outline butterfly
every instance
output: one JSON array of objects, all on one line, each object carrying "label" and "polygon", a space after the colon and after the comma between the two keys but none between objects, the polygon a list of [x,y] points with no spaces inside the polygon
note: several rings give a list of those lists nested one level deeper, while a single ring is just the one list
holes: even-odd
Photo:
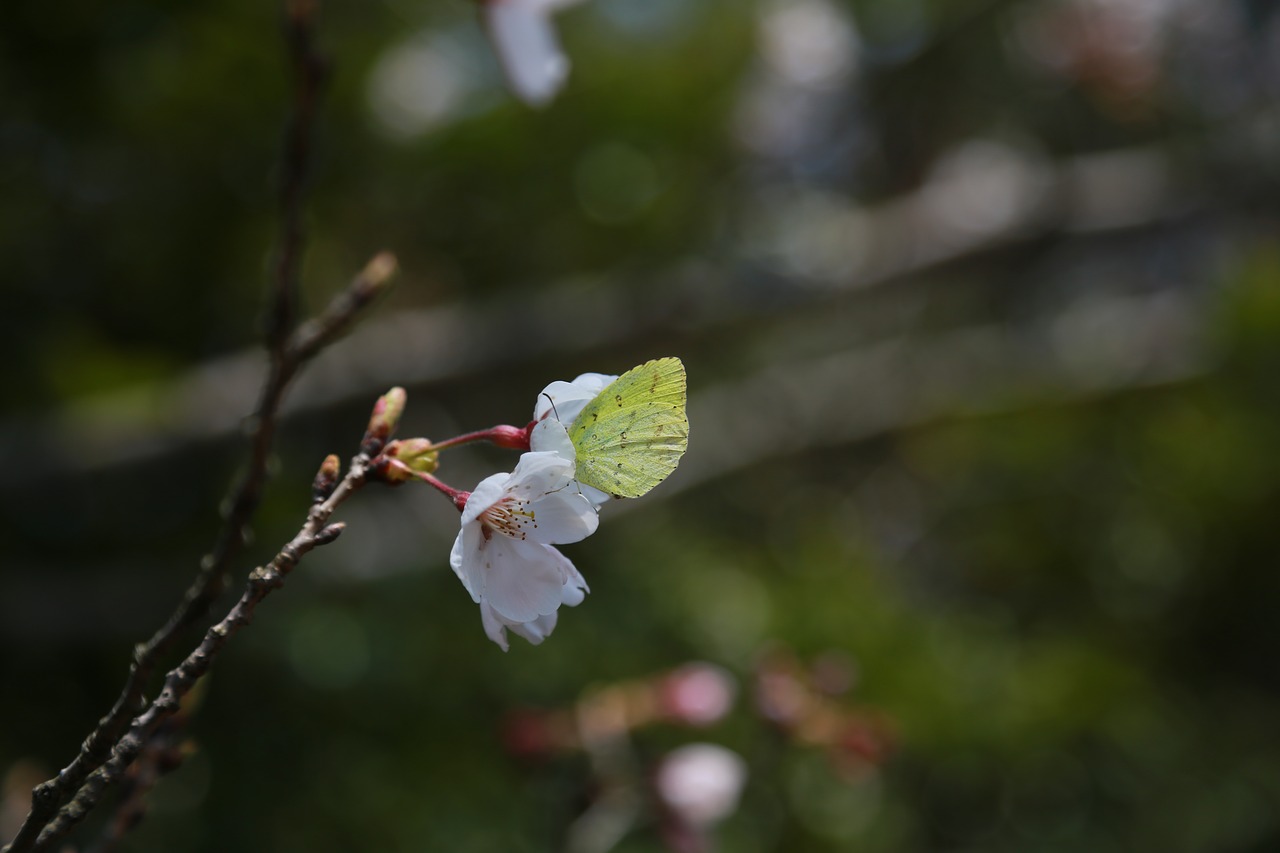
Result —
[{"label": "butterfly", "polygon": [[576,480],[619,498],[632,498],[644,495],[674,471],[687,448],[689,427],[686,411],[686,373],[680,358],[668,357],[650,361],[621,375],[584,406],[567,430],[577,458]]}]

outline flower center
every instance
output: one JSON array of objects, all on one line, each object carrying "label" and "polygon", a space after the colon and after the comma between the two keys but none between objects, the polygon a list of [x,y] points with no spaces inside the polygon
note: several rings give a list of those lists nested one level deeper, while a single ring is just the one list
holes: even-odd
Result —
[{"label": "flower center", "polygon": [[481,516],[482,528],[487,539],[490,532],[496,531],[513,538],[525,540],[527,528],[537,528],[535,512],[529,509],[530,503],[508,495],[484,511]]}]

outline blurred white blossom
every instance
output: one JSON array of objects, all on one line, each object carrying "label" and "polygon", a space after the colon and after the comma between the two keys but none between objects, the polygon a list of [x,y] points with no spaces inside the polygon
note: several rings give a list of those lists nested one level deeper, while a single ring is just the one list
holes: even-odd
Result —
[{"label": "blurred white blossom", "polygon": [[777,0],[763,8],[761,22],[762,51],[772,70],[788,83],[798,87],[829,88],[837,85],[855,70],[860,48],[860,40],[856,27],[844,11],[824,0]]},{"label": "blurred white blossom", "polygon": [[724,747],[708,743],[695,743],[678,748],[664,757],[656,776],[657,790],[664,803],[681,819],[696,827],[707,827],[724,819],[735,811],[747,777],[747,763],[736,753]]},{"label": "blurred white blossom", "polygon": [[394,139],[412,139],[448,123],[464,110],[466,100],[474,95],[474,71],[466,65],[466,52],[457,49],[451,40],[439,34],[421,34],[384,52],[373,66],[367,85],[367,102],[379,129]]},{"label": "blurred white blossom", "polygon": [[583,0],[482,0],[482,8],[486,26],[512,89],[522,100],[533,106],[541,106],[549,102],[559,90],[567,77],[570,64],[561,47],[551,17],[557,10],[579,3]]}]

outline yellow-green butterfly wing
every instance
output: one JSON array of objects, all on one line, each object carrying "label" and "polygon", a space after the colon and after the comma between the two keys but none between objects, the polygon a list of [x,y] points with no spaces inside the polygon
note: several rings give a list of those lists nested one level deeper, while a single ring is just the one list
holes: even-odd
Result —
[{"label": "yellow-green butterfly wing", "polygon": [[670,357],[654,360],[629,370],[605,388],[583,408],[568,430],[577,458],[576,476],[579,482],[592,486],[616,497],[639,497],[660,483],[676,468],[688,445],[688,422],[686,412],[686,375],[681,359]]}]

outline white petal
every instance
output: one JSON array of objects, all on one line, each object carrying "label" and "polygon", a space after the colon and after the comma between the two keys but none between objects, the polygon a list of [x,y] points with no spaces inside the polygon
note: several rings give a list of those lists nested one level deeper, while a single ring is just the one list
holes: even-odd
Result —
[{"label": "white petal", "polygon": [[579,491],[597,510],[605,503],[612,499],[612,496],[607,493],[586,484],[579,484]]},{"label": "white petal", "polygon": [[570,576],[562,588],[562,605],[576,606],[582,602],[589,591],[589,588],[585,580],[572,564],[566,557],[567,569]]},{"label": "white petal", "polygon": [[617,375],[610,375],[599,373],[584,373],[572,380],[572,384],[588,391],[594,396],[614,381],[620,377]]},{"label": "white petal", "polygon": [[472,492],[468,499],[461,517],[461,521],[464,527],[475,520],[485,511],[494,505],[504,496],[506,487],[512,475],[500,473],[489,476],[481,481]]},{"label": "white petal", "polygon": [[549,417],[542,420],[537,421],[530,433],[530,449],[535,452],[553,452],[576,465],[576,451],[565,426],[561,421],[553,417]]},{"label": "white petal", "polygon": [[504,494],[520,501],[535,501],[547,494],[557,492],[564,489],[572,479],[575,469],[574,463],[555,452],[545,451],[541,452],[527,452],[522,455],[504,488]]},{"label": "white petal", "polygon": [[[574,462],[576,471],[576,450],[562,422],[554,418],[546,418],[536,423],[530,435],[530,446],[535,451],[556,453],[566,459]],[[577,490],[597,509],[612,498],[609,494],[588,485],[578,484]]]},{"label": "white petal", "polygon": [[482,624],[487,636],[506,653],[509,649],[506,633],[506,625],[486,602],[480,602],[480,609],[482,620]]},{"label": "white petal", "polygon": [[513,624],[509,625],[512,631],[534,645],[539,645],[551,634],[557,623],[558,613],[551,613],[525,623]]},{"label": "white petal", "polygon": [[548,545],[578,542],[595,532],[599,523],[598,513],[587,499],[575,491],[565,489],[544,496],[530,503],[528,508],[533,517],[533,523],[524,527],[523,531],[529,540]]},{"label": "white petal", "polygon": [[[558,622],[558,611],[537,618],[528,622],[508,625],[511,630],[535,645],[539,644],[551,634]],[[586,582],[568,559],[564,558],[563,566],[570,576],[562,588],[561,599],[563,605],[576,606],[584,600],[587,587]]]},{"label": "white petal", "polygon": [[596,395],[583,390],[571,382],[555,381],[546,386],[535,401],[534,420],[540,420],[550,415],[570,424],[577,413],[568,415],[568,407],[576,406],[578,410]]},{"label": "white petal", "polygon": [[482,624],[488,637],[505,651],[509,650],[507,638],[507,628],[534,645],[539,645],[551,634],[557,623],[557,613],[547,614],[525,623],[512,622],[503,618],[491,607],[482,602],[481,607]]},{"label": "white petal", "polygon": [[[480,601],[480,608],[483,626],[487,636],[504,650],[508,650],[507,630],[509,629],[532,644],[538,645],[552,633],[558,621],[558,610],[525,622],[518,622],[504,617],[487,601]],[[585,580],[568,559],[552,549],[546,549],[557,557],[566,580],[561,587],[561,605],[575,606],[583,601],[588,588]]]},{"label": "white petal", "polygon": [[537,106],[547,103],[561,87],[568,74],[569,63],[559,46],[558,39],[550,21],[548,8],[540,8],[543,4],[529,3],[522,0],[491,0],[483,6],[486,22],[499,57],[512,87],[518,96],[531,105]]},{"label": "white petal", "polygon": [[539,396],[535,405],[533,420],[540,420],[549,415],[554,415],[566,424],[571,424],[583,407],[618,377],[596,373],[587,373],[579,376],[571,382],[557,381],[548,385]]},{"label": "white petal", "polygon": [[479,523],[470,523],[463,526],[455,540],[450,556],[451,567],[474,601],[478,603],[481,598],[474,580],[483,581],[483,575],[479,573],[479,548],[482,543],[482,535]]},{"label": "white petal", "polygon": [[566,573],[561,564],[569,562],[552,547],[494,534],[486,541],[480,551],[485,573],[485,581],[481,596],[506,621],[522,623],[553,612],[560,606]]}]

